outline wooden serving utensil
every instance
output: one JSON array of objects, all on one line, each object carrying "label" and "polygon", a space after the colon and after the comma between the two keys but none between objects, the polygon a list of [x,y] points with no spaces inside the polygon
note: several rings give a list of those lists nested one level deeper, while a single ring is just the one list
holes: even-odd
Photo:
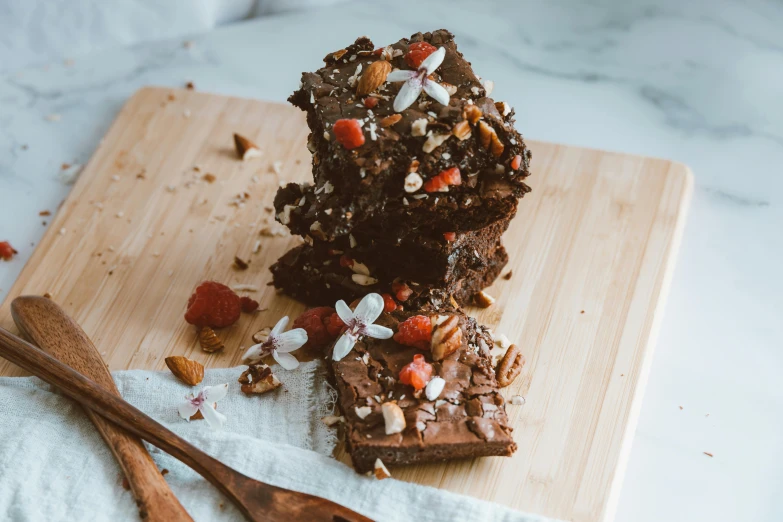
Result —
[{"label": "wooden serving utensil", "polygon": [[[57,304],[48,298],[33,296],[23,296],[15,299],[11,305],[12,316],[19,330],[30,340],[53,357],[94,381],[109,392],[119,397],[119,393],[109,371],[97,350],[85,333]],[[85,412],[109,447],[124,473],[137,504],[141,518],[149,522],[184,522],[193,521],[171,490],[141,440],[86,407]]]},{"label": "wooden serving utensil", "polygon": [[20,338],[0,327],[0,356],[26,370],[50,384],[59,388],[63,393],[121,427],[165,451],[191,468],[209,481],[233,502],[249,521],[268,522],[283,520],[298,521],[367,522],[369,519],[331,501],[311,495],[284,489],[257,481],[242,474],[213,458],[169,430],[121,398]]}]

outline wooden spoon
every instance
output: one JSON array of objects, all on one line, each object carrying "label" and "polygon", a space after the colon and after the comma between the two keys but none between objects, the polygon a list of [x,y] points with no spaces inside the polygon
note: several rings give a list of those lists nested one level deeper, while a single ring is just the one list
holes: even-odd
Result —
[{"label": "wooden spoon", "polygon": [[[109,371],[94,345],[80,327],[54,302],[43,297],[23,296],[15,299],[11,305],[12,316],[19,330],[34,343],[58,360],[94,381],[111,393],[119,397],[119,393]],[[108,421],[90,409],[85,408],[85,412],[108,445],[126,477],[138,506],[140,517],[148,522],[193,521],[169,487],[140,439]]]},{"label": "wooden spoon", "polygon": [[288,490],[254,480],[223,464],[186,441],[119,397],[29,343],[0,327],[0,355],[6,359],[54,386],[79,403],[163,450],[190,467],[209,481],[233,502],[249,521],[282,521],[365,522],[369,519],[331,501],[307,494]]}]

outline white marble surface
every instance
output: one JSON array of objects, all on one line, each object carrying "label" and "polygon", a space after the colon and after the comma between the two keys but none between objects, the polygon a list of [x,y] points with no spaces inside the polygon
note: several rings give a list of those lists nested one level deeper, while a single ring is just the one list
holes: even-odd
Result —
[{"label": "white marble surface", "polygon": [[[316,67],[327,49],[337,49],[362,33],[384,43],[419,30],[447,27],[458,33],[460,45],[482,76],[496,81],[495,98],[508,100],[517,110],[519,128],[527,137],[675,159],[690,165],[696,176],[696,190],[616,518],[622,522],[683,521],[783,521],[783,378],[783,98],[783,3],[730,0],[623,2],[534,1],[499,3],[437,0],[429,2],[360,3],[242,23],[193,38],[195,45],[186,50],[178,39],[75,57],[75,63],[16,71],[0,76],[0,240],[9,239],[21,252],[12,263],[0,263],[0,297],[4,296],[44,231],[38,211],[55,210],[69,190],[56,179],[61,162],[86,162],[122,104],[137,88],[150,84],[178,86],[191,79],[200,90],[283,101],[296,86],[301,71]],[[47,121],[49,114],[60,114],[60,122]]]}]

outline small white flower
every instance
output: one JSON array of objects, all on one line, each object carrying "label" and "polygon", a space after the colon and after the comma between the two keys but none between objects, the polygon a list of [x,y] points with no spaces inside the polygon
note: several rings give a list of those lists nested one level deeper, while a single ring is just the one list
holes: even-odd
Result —
[{"label": "small white flower", "polygon": [[396,112],[401,112],[414,103],[423,90],[432,98],[443,105],[448,105],[450,97],[448,91],[442,86],[428,78],[443,62],[446,52],[445,48],[441,47],[426,58],[421,64],[418,70],[414,71],[408,70],[396,70],[389,73],[386,81],[393,82],[405,82],[395,99],[393,107]]},{"label": "small white flower", "polygon": [[214,406],[217,402],[226,396],[228,389],[228,383],[216,386],[206,386],[195,396],[191,393],[185,397],[185,402],[181,404],[178,408],[179,415],[184,419],[189,421],[192,416],[199,410],[203,417],[213,429],[221,429],[226,420],[225,415],[217,412]]},{"label": "small white flower", "polygon": [[251,346],[244,355],[243,359],[251,363],[256,363],[266,356],[271,355],[285,370],[293,370],[297,368],[299,364],[298,360],[294,356],[289,353],[299,348],[308,342],[308,337],[306,331],[300,327],[287,332],[283,332],[289,321],[288,316],[283,316],[272,329],[267,338],[261,343]]},{"label": "small white flower", "polygon": [[335,345],[332,356],[333,360],[339,361],[351,351],[356,342],[364,336],[380,339],[387,339],[392,337],[394,331],[384,326],[373,324],[383,311],[384,303],[382,296],[376,293],[370,293],[365,296],[356,307],[355,311],[351,311],[350,307],[342,300],[338,301],[335,306],[336,311],[340,318],[345,324],[347,328]]}]

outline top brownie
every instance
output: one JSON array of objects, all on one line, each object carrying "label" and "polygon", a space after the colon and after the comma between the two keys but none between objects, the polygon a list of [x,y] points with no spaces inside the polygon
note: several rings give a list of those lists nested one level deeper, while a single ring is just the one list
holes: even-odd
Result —
[{"label": "top brownie", "polygon": [[[424,227],[443,232],[479,229],[516,209],[516,201],[531,189],[523,181],[529,174],[530,153],[513,124],[514,111],[507,104],[489,99],[491,82],[482,83],[457,48],[452,34],[445,30],[418,34],[378,50],[367,37],[358,38],[353,45],[325,56],[325,66],[314,73],[303,73],[301,86],[288,100],[305,111],[311,132],[308,145],[312,153],[316,200],[306,202],[314,227],[325,240],[347,234],[356,223],[404,218],[407,227]],[[281,200],[277,210],[279,220],[286,225],[292,211],[299,211],[298,202]]]}]

